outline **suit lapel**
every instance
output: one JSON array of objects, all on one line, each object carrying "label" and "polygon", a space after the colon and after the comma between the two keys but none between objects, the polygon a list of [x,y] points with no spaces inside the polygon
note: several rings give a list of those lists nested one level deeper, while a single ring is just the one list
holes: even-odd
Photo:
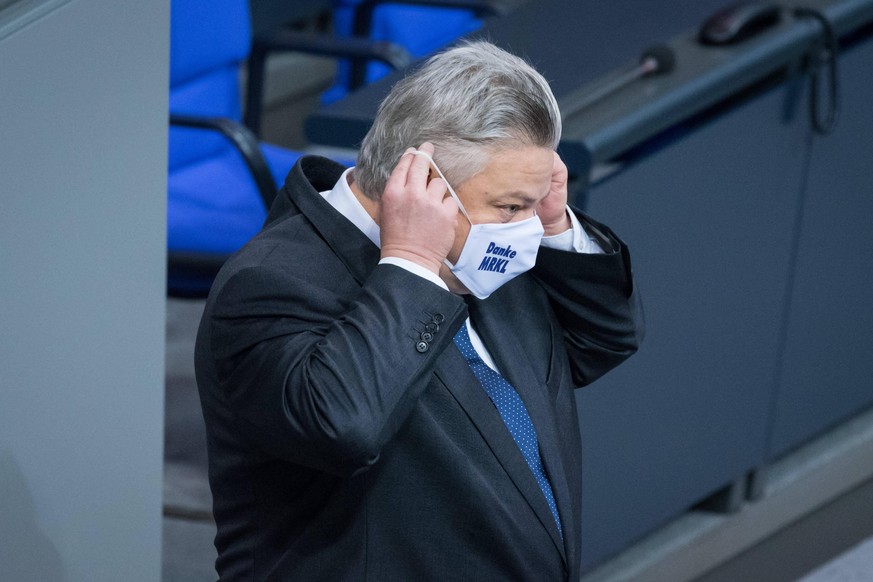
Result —
[{"label": "suit lapel", "polygon": [[328,203],[310,183],[314,182],[323,190],[332,189],[344,169],[337,165],[325,167],[313,166],[315,160],[304,158],[296,169],[301,168],[306,174],[301,171],[298,177],[293,171],[289,179],[297,182],[295,187],[287,189],[288,193],[294,193],[290,201],[305,215],[325,242],[340,259],[358,283],[362,285],[378,262],[380,255],[380,249],[370,241],[364,233]]},{"label": "suit lapel", "polygon": [[[518,392],[524,403],[536,430],[542,459],[551,484],[562,523],[565,549],[572,554],[575,547],[572,505],[569,486],[558,445],[559,437],[555,430],[557,424],[554,410],[548,395],[548,389],[536,376],[528,361],[528,357],[516,337],[517,330],[511,329],[502,315],[506,313],[505,306],[499,305],[497,301],[482,301],[471,299],[467,301],[472,320],[482,340],[502,374]],[[528,467],[524,464],[525,473],[531,476],[537,497],[544,506],[550,533],[557,544],[562,542],[542,493],[532,476]]]},{"label": "suit lapel", "polygon": [[525,460],[499,413],[482,388],[463,356],[457,348],[450,346],[443,354],[436,365],[435,373],[464,410],[516,487],[521,493],[548,532],[561,556],[566,561],[566,555],[551,512],[539,487]]}]

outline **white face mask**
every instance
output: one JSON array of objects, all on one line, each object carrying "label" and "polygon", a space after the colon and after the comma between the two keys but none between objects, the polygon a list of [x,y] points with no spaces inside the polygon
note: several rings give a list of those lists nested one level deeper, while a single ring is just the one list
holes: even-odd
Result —
[{"label": "white face mask", "polygon": [[505,283],[531,269],[535,264],[537,254],[544,231],[541,220],[535,215],[520,222],[473,224],[459,198],[432,159],[426,152],[415,151],[415,155],[421,155],[429,159],[431,164],[446,184],[449,192],[455,199],[460,209],[471,225],[470,230],[457,262],[453,265],[448,259],[444,261],[451,271],[466,288],[477,298],[485,299]]}]

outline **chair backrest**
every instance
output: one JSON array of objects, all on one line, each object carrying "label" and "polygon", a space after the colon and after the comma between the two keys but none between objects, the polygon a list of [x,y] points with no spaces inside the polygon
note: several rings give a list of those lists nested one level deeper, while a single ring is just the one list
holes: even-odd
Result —
[{"label": "chair backrest", "polygon": [[[480,28],[483,23],[470,10],[453,8],[405,5],[400,3],[379,5],[374,9],[369,37],[374,40],[390,41],[406,48],[413,57],[422,57],[432,54],[461,36]],[[355,9],[362,0],[334,0],[334,25],[337,35],[352,36]],[[342,98],[348,91],[351,75],[349,62],[343,61],[338,64],[337,82],[322,95],[322,103],[329,103]],[[370,83],[388,74],[391,70],[388,66],[374,61],[367,66],[366,82]]]},{"label": "chair backrest", "polygon": [[[180,114],[240,119],[239,65],[249,54],[251,43],[249,6],[247,0],[173,0],[171,7],[170,112]],[[170,171],[217,154],[230,147],[224,139],[191,129],[170,128],[169,165]]]}]

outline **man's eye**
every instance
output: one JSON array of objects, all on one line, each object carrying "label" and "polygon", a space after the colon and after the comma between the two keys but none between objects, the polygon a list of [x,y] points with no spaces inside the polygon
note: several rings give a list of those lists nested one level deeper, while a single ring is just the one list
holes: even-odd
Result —
[{"label": "man's eye", "polygon": [[520,206],[516,205],[509,205],[504,207],[504,211],[505,210],[511,214],[515,214],[516,213],[520,210]]}]

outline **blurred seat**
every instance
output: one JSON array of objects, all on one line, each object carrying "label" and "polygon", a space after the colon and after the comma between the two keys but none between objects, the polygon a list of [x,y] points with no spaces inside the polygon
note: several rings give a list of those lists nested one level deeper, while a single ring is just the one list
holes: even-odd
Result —
[{"label": "blurred seat", "polygon": [[[178,297],[202,297],[207,294],[216,273],[227,257],[246,243],[261,227],[280,184],[301,153],[259,142],[255,136],[258,125],[266,59],[271,52],[290,51],[365,59],[376,58],[395,66],[402,66],[409,62],[408,56],[387,43],[342,39],[284,33],[273,39],[261,39],[252,46],[249,6],[247,0],[173,0],[171,12],[170,120],[168,174],[168,294]],[[239,74],[240,64],[249,59],[247,119],[255,133],[241,123]]]},{"label": "blurred seat", "polygon": [[[357,68],[364,68],[370,63],[379,63],[387,70],[400,69],[410,64],[413,59],[406,49],[396,43],[359,36],[352,36],[313,32],[302,32],[287,28],[280,23],[254,38],[248,62],[248,75],[245,124],[258,135],[260,128],[260,123],[265,81],[266,61],[271,54],[279,52],[303,52],[314,55],[337,57]],[[313,0],[309,0],[300,8],[307,7],[311,12]],[[287,19],[287,10],[282,12]]]},{"label": "blurred seat", "polygon": [[[351,36],[389,42],[403,47],[415,58],[427,56],[439,50],[458,38],[479,28],[482,23],[482,17],[500,13],[506,3],[492,0],[334,0],[334,24],[337,35]],[[392,70],[381,62],[355,63],[343,61],[338,64],[337,82],[322,95],[322,102],[326,104],[341,99],[350,91],[377,80]]]},{"label": "blurred seat", "polygon": [[247,242],[259,229],[266,215],[266,207],[275,196],[276,188],[300,154],[257,142],[250,132],[240,124],[239,64],[248,57],[251,43],[248,4],[239,0],[177,0],[171,4],[170,120],[168,174],[168,292],[174,296],[202,296],[207,293],[213,277],[226,257]]}]

